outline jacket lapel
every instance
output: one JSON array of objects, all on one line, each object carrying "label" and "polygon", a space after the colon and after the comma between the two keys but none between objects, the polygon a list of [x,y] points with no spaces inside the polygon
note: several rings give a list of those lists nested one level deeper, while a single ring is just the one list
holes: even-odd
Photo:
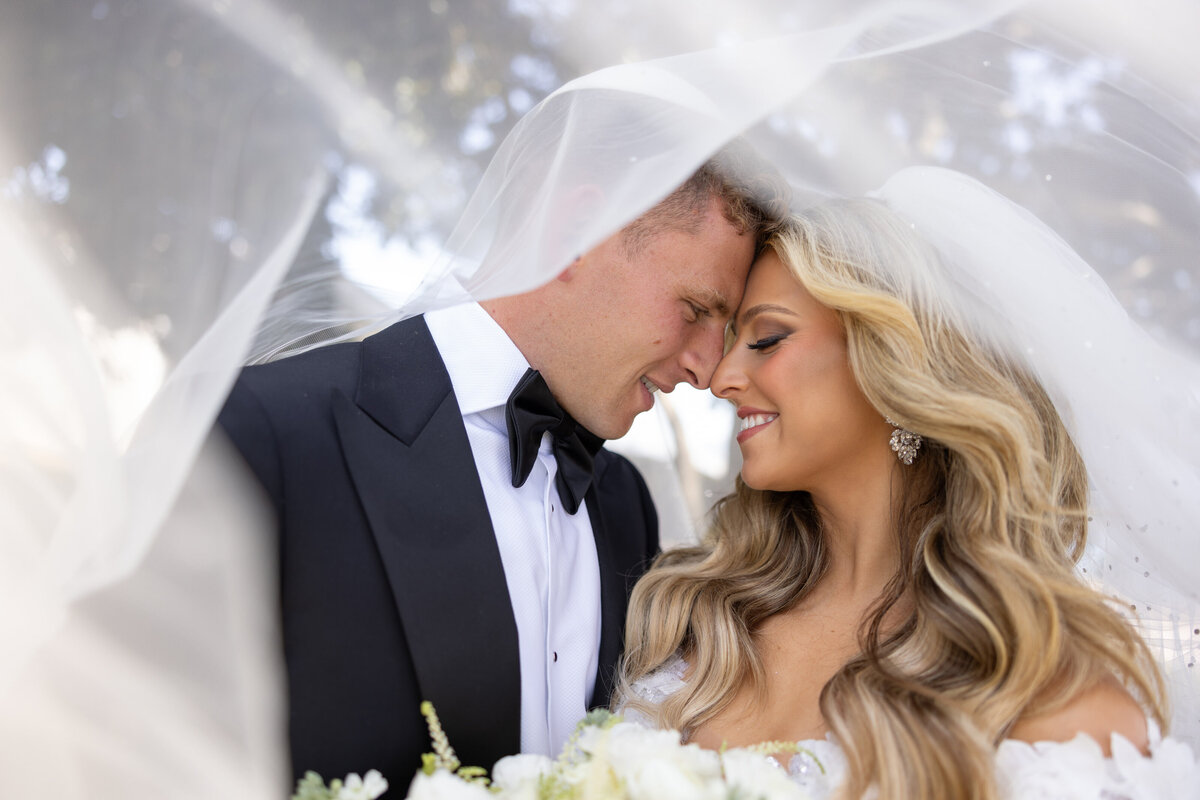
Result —
[{"label": "jacket lapel", "polygon": [[587,496],[587,507],[595,541],[599,564],[601,604],[601,633],[597,675],[591,702],[593,708],[608,707],[615,684],[617,662],[623,646],[624,617],[626,606],[626,588],[624,579],[617,568],[615,555],[612,551],[612,542],[605,525],[605,514],[596,489],[603,466],[597,460],[597,473]]},{"label": "jacket lapel", "polygon": [[333,407],[344,456],[378,548],[404,628],[422,697],[433,702],[451,742],[466,763],[489,766],[497,759],[520,748],[520,683],[517,633],[498,547],[462,419],[448,376],[422,318],[401,322],[364,342],[359,383],[354,401],[339,391],[333,398]]}]

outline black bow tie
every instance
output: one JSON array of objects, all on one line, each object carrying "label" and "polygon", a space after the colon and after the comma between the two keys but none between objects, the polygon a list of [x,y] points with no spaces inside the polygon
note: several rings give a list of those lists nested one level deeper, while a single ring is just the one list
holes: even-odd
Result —
[{"label": "black bow tie", "polygon": [[593,458],[604,442],[579,425],[555,400],[539,372],[530,368],[522,377],[508,399],[505,415],[509,438],[513,487],[521,487],[527,480],[536,459],[543,433],[549,431],[553,438],[553,451],[557,464],[556,484],[561,501],[569,514],[576,513],[593,478]]}]

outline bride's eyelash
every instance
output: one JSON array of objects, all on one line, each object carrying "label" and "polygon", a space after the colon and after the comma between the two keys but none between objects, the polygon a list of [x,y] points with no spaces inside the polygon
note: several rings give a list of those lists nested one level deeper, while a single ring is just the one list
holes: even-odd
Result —
[{"label": "bride's eyelash", "polygon": [[787,334],[774,334],[757,340],[746,345],[750,350],[761,350],[766,349],[778,343],[787,337]]}]

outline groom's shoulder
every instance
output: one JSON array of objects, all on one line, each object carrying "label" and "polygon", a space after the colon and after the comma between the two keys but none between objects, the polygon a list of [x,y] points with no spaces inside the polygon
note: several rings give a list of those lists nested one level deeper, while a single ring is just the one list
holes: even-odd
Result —
[{"label": "groom's shoulder", "polygon": [[598,488],[606,494],[623,498],[626,502],[636,499],[646,506],[653,508],[653,502],[645,480],[635,465],[626,457],[603,447],[597,454],[595,460],[595,478]]},{"label": "groom's shoulder", "polygon": [[264,402],[278,397],[291,402],[315,395],[327,397],[330,389],[338,389],[353,396],[363,366],[364,352],[369,348],[377,353],[391,351],[399,353],[405,348],[424,352],[423,339],[428,339],[428,330],[421,318],[415,317],[394,324],[364,340],[321,346],[302,353],[262,364],[244,367],[238,377],[236,388],[250,392]]},{"label": "groom's shoulder", "polygon": [[330,344],[281,359],[244,367],[238,377],[239,382],[250,384],[258,389],[271,386],[287,387],[287,389],[306,384],[335,384],[346,378],[351,378],[358,370],[359,354],[362,347],[362,342],[344,342],[339,344]]},{"label": "groom's shoulder", "polygon": [[345,343],[320,348],[279,360],[242,368],[217,417],[217,424],[248,458],[250,452],[272,453],[286,442],[316,442],[331,426],[330,401],[338,391],[352,395],[358,368],[358,343]]},{"label": "groom's shoulder", "polygon": [[618,524],[610,527],[610,534],[623,544],[617,549],[628,554],[632,560],[624,566],[632,570],[630,574],[640,574],[648,561],[659,552],[658,516],[651,494],[641,473],[629,459],[603,447],[597,454],[595,461],[596,491],[605,516]]},{"label": "groom's shoulder", "polygon": [[624,482],[634,482],[644,484],[641,474],[634,464],[626,457],[615,452],[607,447],[603,447],[596,453],[595,462],[595,475],[598,480],[614,480]]},{"label": "groom's shoulder", "polygon": [[237,382],[239,386],[252,391],[261,397],[270,397],[276,395],[295,397],[297,392],[303,393],[322,387],[352,386],[358,372],[362,342],[350,342],[320,347],[300,354],[261,364],[244,367],[238,377]]}]

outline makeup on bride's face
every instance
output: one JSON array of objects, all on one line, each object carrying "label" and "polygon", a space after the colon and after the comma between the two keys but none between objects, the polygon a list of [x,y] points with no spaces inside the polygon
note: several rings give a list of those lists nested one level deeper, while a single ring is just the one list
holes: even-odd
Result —
[{"label": "makeup on bride's face", "polygon": [[782,491],[809,490],[826,481],[848,477],[864,458],[877,459],[875,451],[886,447],[886,424],[861,393],[850,368],[844,329],[836,312],[815,300],[771,249],[754,263],[733,327],[733,343],[713,374],[712,393],[736,404],[739,422],[737,440],[743,455],[742,478],[752,488]]}]

